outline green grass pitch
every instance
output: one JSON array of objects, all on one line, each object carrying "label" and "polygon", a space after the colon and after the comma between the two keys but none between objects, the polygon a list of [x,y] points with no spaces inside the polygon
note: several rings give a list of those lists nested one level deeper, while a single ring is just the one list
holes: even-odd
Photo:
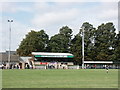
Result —
[{"label": "green grass pitch", "polygon": [[109,74],[108,72],[107,74],[105,69],[87,69],[71,70],[73,69],[65,70],[60,69],[58,70],[56,69],[50,70],[51,69],[47,70],[17,70],[13,69],[15,70],[2,70],[2,88],[118,88],[118,70],[116,69],[109,69]]}]

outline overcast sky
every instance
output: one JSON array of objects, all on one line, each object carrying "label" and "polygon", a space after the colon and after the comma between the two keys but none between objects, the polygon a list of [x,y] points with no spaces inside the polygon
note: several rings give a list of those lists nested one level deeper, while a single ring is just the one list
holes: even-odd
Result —
[{"label": "overcast sky", "polygon": [[[1,11],[0,18],[0,24],[2,28],[0,28],[0,37],[0,52],[8,50],[9,32],[9,25],[7,21],[8,19],[12,20],[11,19],[15,21],[13,22],[12,23],[12,27],[11,38],[12,36],[11,43],[11,50],[16,50],[18,47],[21,41],[25,36],[26,34],[32,30],[38,31],[42,29],[44,29],[49,36],[52,36],[58,33],[60,28],[63,26],[67,25],[69,27],[73,30],[73,35],[77,34],[78,33],[81,26],[84,22],[88,22],[92,24],[96,28],[103,23],[112,22],[114,23],[116,29],[118,29],[118,2],[114,0],[109,0],[113,2],[111,2],[103,0],[96,0],[96,2],[92,0],[91,2],[87,2],[82,0],[74,2],[66,2],[58,2],[51,0],[53,1],[48,0],[44,2],[34,2],[31,0],[31,2],[7,2],[7,0],[3,4],[1,1],[0,6],[0,13]],[[15,1],[19,1],[17,0],[12,0]]]}]

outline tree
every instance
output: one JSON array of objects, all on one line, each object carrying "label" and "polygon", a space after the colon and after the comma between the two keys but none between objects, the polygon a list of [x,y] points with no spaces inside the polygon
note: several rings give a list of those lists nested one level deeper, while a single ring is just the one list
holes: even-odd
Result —
[{"label": "tree", "polygon": [[[84,49],[85,56],[85,60],[94,60],[95,54],[94,42],[95,38],[95,32],[96,30],[93,26],[93,25],[87,22],[85,22],[84,24],[83,22],[82,28],[84,28],[84,47],[85,51]],[[82,29],[81,28],[80,30],[81,38],[83,33]]]},{"label": "tree", "polygon": [[120,30],[119,33],[116,35],[114,43],[114,61],[118,61],[117,62],[119,61],[120,63]]},{"label": "tree", "polygon": [[105,24],[101,24],[100,26],[98,26],[97,32],[96,30],[95,42],[96,52],[97,50],[96,55],[96,59],[99,60],[113,60],[114,58],[114,50],[115,46],[114,48],[114,42],[116,34],[115,32],[115,28],[113,24],[114,23],[109,23],[111,22]]},{"label": "tree", "polygon": [[72,28],[71,30],[68,26],[64,26],[60,29],[59,33],[51,37],[50,41],[49,42],[49,50],[53,52],[69,52],[70,50],[70,45],[72,33]]},{"label": "tree", "polygon": [[[94,37],[95,31],[96,29],[92,26],[94,25],[92,25],[87,22],[85,22],[84,24],[83,22],[82,29],[84,26],[84,41],[85,45],[84,43],[85,49],[84,47],[85,51],[85,60],[92,60],[95,58],[93,58],[95,54],[94,53]],[[75,57],[76,62],[80,64],[82,64],[82,40],[83,32],[81,28],[80,31],[77,35],[74,35],[76,36],[72,39],[71,44],[71,53],[73,53]]]},{"label": "tree", "polygon": [[76,63],[81,64],[82,62],[82,39],[83,33],[82,29],[84,26],[84,36],[85,56],[85,60],[120,60],[120,52],[119,54],[120,48],[120,33],[118,34],[115,33],[115,28],[113,24],[113,23],[110,22],[105,24],[101,24],[97,29],[93,27],[93,25],[87,22],[83,23],[80,29],[79,33],[74,36],[72,40],[72,29],[71,29],[67,26],[62,26],[64,27],[60,28],[59,33],[51,37],[49,41],[49,36],[46,34],[44,30],[38,31],[39,32],[33,31],[29,32],[26,36],[25,39],[22,40],[18,49],[17,48],[17,53],[21,56],[27,56],[32,54],[30,53],[34,51],[45,52],[55,52],[68,53],[68,52],[72,53],[75,57],[74,59]]},{"label": "tree", "polygon": [[74,59],[77,64],[82,64],[82,43],[81,45],[82,41],[82,38],[79,33],[76,35],[75,36],[72,40],[71,43],[71,52],[74,56]]},{"label": "tree", "polygon": [[41,52],[46,50],[47,45],[49,37],[48,36],[45,32],[44,30],[39,31],[37,32],[32,30],[32,31],[27,34],[25,38],[25,39],[22,40],[18,49],[17,48],[17,53],[21,56],[26,56],[31,55],[31,52],[36,51],[41,51]]}]

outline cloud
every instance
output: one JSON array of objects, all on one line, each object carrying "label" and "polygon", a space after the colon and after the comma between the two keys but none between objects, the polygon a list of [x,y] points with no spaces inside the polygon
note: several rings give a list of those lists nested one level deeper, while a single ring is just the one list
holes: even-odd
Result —
[{"label": "cloud", "polygon": [[[115,25],[117,25],[117,3],[103,2],[101,1],[103,0],[99,0],[99,1],[96,5],[96,2],[92,2],[90,3],[85,1],[81,2],[56,2],[39,2],[27,3],[23,5],[21,4],[23,3],[4,3],[3,8],[3,13],[8,13],[3,15],[7,15],[2,17],[3,21],[0,24],[2,24],[3,29],[0,30],[2,30],[2,34],[0,34],[0,37],[5,37],[1,39],[0,40],[4,44],[2,45],[4,50],[8,49],[8,43],[9,39],[8,34],[8,28],[9,28],[7,20],[9,18],[14,20],[14,22],[12,24],[12,46],[11,44],[12,50],[14,50],[19,47],[18,46],[25,35],[26,34],[31,30],[39,30],[44,29],[49,36],[55,35],[59,30],[62,26],[66,25],[70,27],[73,31],[73,33],[74,35],[78,33],[82,23],[86,22],[86,21],[90,23],[94,26],[96,27],[102,23],[111,21],[114,22]],[[25,17],[26,21],[22,20],[21,14]],[[24,14],[22,13],[27,12],[29,13]],[[32,15],[32,17],[30,16],[29,18],[29,15]],[[14,16],[16,15],[17,17]],[[29,23],[24,23],[27,22]]]},{"label": "cloud", "polygon": [[115,24],[116,31],[117,33],[118,27],[118,2],[102,2],[100,6],[99,5],[99,10],[101,10],[97,13],[98,17],[98,21],[102,23],[111,22],[113,22],[114,26]]},{"label": "cloud", "polygon": [[73,9],[71,10],[70,10],[62,12],[57,12],[59,11],[53,12],[49,12],[42,15],[38,15],[40,14],[34,16],[33,21],[32,19],[32,23],[36,25],[36,26],[45,27],[52,26],[57,24],[57,25],[61,23],[65,23],[70,22],[76,19],[77,19],[77,18],[79,14],[78,10],[74,9]]},{"label": "cloud", "polygon": [[118,3],[116,2],[108,2],[106,3],[101,3],[101,5],[102,6],[98,7],[102,9],[100,13],[102,13],[98,16],[101,18],[108,20],[117,20],[118,18]]},{"label": "cloud", "polygon": [[107,12],[105,11],[104,10],[101,16],[98,16],[102,19],[107,20],[117,20],[118,18],[118,10],[108,10]]},{"label": "cloud", "polygon": [[26,12],[31,12],[31,7],[27,7],[27,6],[22,7],[22,6],[14,2],[4,2],[2,3],[1,4],[2,8],[2,12],[12,13],[21,12],[19,11]]},{"label": "cloud", "polygon": [[[40,27],[41,26],[46,26],[54,24],[58,23],[59,25],[59,21],[61,23],[65,23],[68,19],[68,22],[72,21],[74,19],[84,19],[81,21],[86,20],[95,19],[95,18],[100,21],[110,21],[110,20],[112,21],[116,19],[117,19],[117,13],[118,11],[117,6],[117,2],[102,2],[102,1],[103,0],[99,0],[97,1],[101,1],[101,2],[99,2],[98,6],[93,7],[83,6],[85,2],[83,3],[79,2],[81,3],[72,3],[66,2],[68,3],[64,2],[63,3],[59,2],[61,3],[56,2],[58,3],[49,4],[44,2],[35,4],[36,8],[38,9],[36,15],[35,13],[34,17],[32,21],[32,24],[34,24]],[[95,2],[91,3],[87,3],[88,5],[91,4],[91,6],[93,6]],[[82,6],[84,7],[79,7]]]},{"label": "cloud", "polygon": [[[76,22],[79,17],[80,19],[79,15],[80,17],[81,10],[79,9],[74,8],[73,3],[53,3],[50,5],[47,3],[42,3],[36,4],[37,6],[37,13],[35,13],[35,14],[31,21],[32,25],[34,25],[33,28],[34,26],[40,29],[44,29],[46,32],[50,37],[53,36],[53,35],[58,33],[60,28],[63,26],[67,25],[68,26],[72,26],[72,25],[74,26],[70,28],[73,28],[75,25],[76,27]],[[76,33],[76,30],[75,31]]]},{"label": "cloud", "polygon": [[70,26],[73,30],[74,35],[78,33],[79,29],[81,26],[83,22],[90,22],[94,26],[96,27],[102,23],[111,22],[113,22],[116,26],[117,28],[117,2],[104,2],[101,0],[99,0],[98,4],[95,3],[97,2],[71,2],[55,2],[51,3],[45,2],[35,3],[35,10],[37,10],[32,20],[31,21],[33,25],[39,27],[37,28],[41,28],[48,29],[48,34],[53,35],[55,34],[51,34],[51,32],[54,33],[61,27],[64,25],[66,25]]}]

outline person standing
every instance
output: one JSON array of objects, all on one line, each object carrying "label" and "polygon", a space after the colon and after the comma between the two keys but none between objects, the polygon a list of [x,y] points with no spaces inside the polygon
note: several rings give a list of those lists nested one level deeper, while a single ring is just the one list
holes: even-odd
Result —
[{"label": "person standing", "polygon": [[109,66],[107,64],[106,69],[107,74],[108,72]]}]

